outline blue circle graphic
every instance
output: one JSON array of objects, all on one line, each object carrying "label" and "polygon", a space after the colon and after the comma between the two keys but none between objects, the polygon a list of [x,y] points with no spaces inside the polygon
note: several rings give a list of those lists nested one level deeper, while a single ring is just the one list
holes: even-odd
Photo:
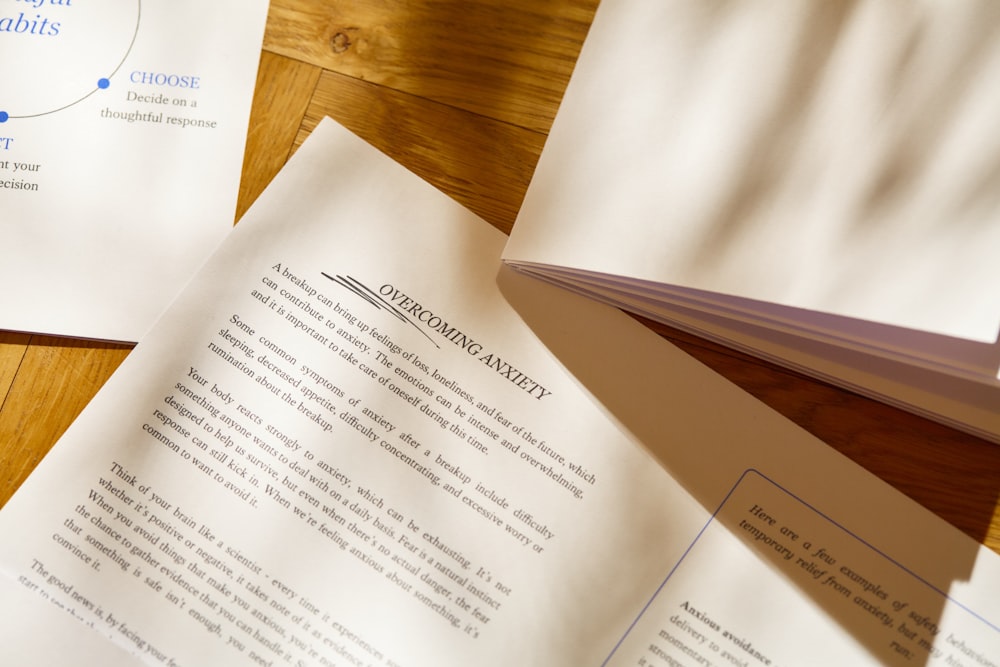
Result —
[{"label": "blue circle graphic", "polygon": [[8,113],[3,111],[0,111],[0,123],[3,123],[7,121],[9,117]]},{"label": "blue circle graphic", "polygon": [[110,80],[106,78],[102,78],[98,80],[97,85],[99,89],[107,89],[110,85]]}]

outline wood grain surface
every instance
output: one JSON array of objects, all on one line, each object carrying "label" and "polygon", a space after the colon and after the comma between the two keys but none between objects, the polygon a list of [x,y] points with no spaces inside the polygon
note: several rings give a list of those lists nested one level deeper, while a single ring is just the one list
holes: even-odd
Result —
[{"label": "wood grain surface", "polygon": [[[335,0],[271,0],[248,137],[237,217],[243,214],[323,116],[331,116],[505,232],[509,232],[597,4],[595,0],[375,0],[360,3]],[[1000,554],[1000,446],[832,387],[663,326],[645,322],[658,333],[978,541]],[[0,331],[0,504],[4,504],[130,351],[131,346]]]}]

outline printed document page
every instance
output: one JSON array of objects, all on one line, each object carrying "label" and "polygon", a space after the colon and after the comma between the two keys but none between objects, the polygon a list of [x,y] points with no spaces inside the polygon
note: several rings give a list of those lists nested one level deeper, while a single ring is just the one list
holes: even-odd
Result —
[{"label": "printed document page", "polygon": [[40,604],[24,610],[26,631],[12,638],[21,654],[45,650],[51,615],[58,612],[146,665],[710,665],[977,664],[971,656],[1000,653],[999,559],[615,309],[499,268],[505,236],[329,119],[323,122],[0,514],[0,575]]},{"label": "printed document page", "polygon": [[233,226],[247,127],[268,4],[267,0],[221,0],[209,3],[192,0],[6,0],[0,3],[0,218],[0,281],[11,286],[0,298],[0,329],[128,341],[138,340]]},{"label": "printed document page", "polygon": [[773,3],[607,0],[598,9],[512,233],[504,260],[523,265],[560,267],[755,300],[989,344],[996,342],[1000,325],[1000,281],[998,208],[1000,137],[992,128],[1000,110],[1000,47],[996,37],[1000,6],[992,1],[887,3],[870,0],[830,3],[800,1]]}]

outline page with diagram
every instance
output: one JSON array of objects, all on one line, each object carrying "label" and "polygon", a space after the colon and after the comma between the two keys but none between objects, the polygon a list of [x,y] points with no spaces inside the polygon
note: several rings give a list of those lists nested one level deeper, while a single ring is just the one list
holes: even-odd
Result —
[{"label": "page with diagram", "polygon": [[0,329],[136,342],[233,225],[249,115],[268,5],[267,0],[224,0],[208,3],[184,0],[0,0],[0,211],[0,281],[17,287],[0,295]]}]

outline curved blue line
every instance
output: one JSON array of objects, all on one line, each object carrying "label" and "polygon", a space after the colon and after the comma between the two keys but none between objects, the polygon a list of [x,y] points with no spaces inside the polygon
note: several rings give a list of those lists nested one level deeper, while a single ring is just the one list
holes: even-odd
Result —
[{"label": "curved blue line", "polygon": [[[109,80],[115,76],[126,60],[134,46],[137,38],[142,15],[141,0],[136,0],[137,4],[137,16],[135,28],[132,38],[126,51],[122,58],[109,75],[104,78]],[[63,106],[52,110],[33,114],[20,116],[16,115],[7,115],[7,117],[13,119],[34,118],[52,114],[59,112],[78,104],[100,90],[100,85],[78,99]]]}]

